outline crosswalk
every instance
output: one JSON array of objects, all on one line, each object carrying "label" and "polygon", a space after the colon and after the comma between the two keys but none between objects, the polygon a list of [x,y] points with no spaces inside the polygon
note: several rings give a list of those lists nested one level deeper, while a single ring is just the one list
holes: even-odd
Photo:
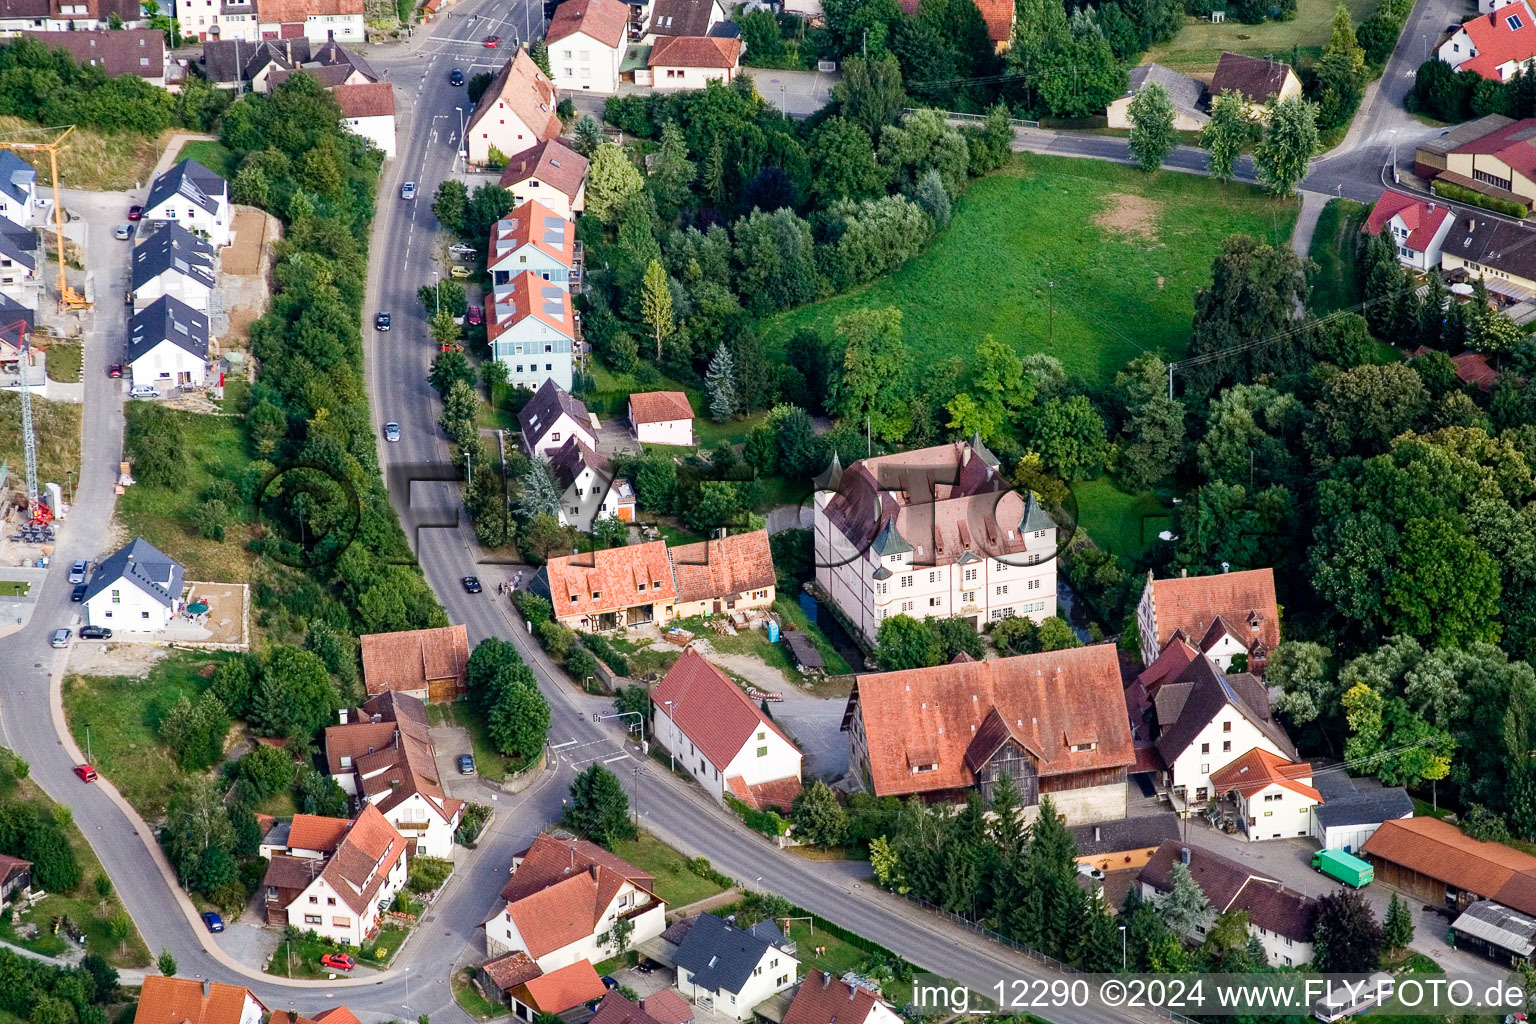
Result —
[{"label": "crosswalk", "polygon": [[563,762],[573,770],[578,772],[584,767],[595,762],[611,765],[620,762],[634,759],[632,754],[616,746],[612,739],[606,738],[582,741],[575,738],[551,745],[551,749],[556,752]]}]

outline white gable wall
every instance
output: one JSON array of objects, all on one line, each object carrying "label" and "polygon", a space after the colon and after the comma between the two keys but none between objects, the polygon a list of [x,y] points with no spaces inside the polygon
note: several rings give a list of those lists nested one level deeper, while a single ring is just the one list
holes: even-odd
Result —
[{"label": "white gable wall", "polygon": [[204,382],[206,374],[206,361],[170,341],[162,341],[149,351],[142,354],[130,364],[133,386],[155,386],[164,389],[185,383],[200,385]]},{"label": "white gable wall", "polygon": [[86,619],[89,624],[110,628],[115,632],[150,632],[164,630],[173,613],[155,597],[127,577],[115,581],[85,603]]},{"label": "white gable wall", "polygon": [[1183,751],[1176,755],[1170,767],[1170,787],[1185,787],[1185,799],[1193,811],[1203,807],[1213,794],[1209,779],[1211,773],[1217,771],[1251,749],[1258,747],[1284,758],[1285,754],[1234,705],[1230,703],[1220,710]]}]

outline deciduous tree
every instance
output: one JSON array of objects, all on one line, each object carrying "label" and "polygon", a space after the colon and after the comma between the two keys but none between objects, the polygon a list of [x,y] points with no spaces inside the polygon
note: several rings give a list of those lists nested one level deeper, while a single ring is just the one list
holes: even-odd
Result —
[{"label": "deciduous tree", "polygon": [[1165,87],[1155,81],[1144,86],[1134,97],[1129,105],[1128,113],[1131,124],[1129,147],[1139,167],[1146,172],[1157,170],[1177,142],[1174,130],[1175,114],[1172,102]]},{"label": "deciduous tree", "polygon": [[1278,195],[1292,196],[1306,174],[1309,163],[1318,146],[1318,138],[1315,107],[1300,96],[1292,96],[1273,105],[1263,136],[1254,153],[1255,168],[1260,183]]}]

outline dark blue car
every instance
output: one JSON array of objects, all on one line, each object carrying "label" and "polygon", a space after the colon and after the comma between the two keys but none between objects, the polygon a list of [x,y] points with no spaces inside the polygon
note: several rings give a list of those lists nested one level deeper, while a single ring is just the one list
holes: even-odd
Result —
[{"label": "dark blue car", "polygon": [[224,924],[220,915],[215,912],[206,912],[200,915],[205,925],[211,933],[221,933],[224,929]]}]

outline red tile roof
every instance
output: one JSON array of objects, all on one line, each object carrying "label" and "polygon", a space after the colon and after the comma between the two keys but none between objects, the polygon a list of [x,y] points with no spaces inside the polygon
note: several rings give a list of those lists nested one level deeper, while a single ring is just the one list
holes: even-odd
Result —
[{"label": "red tile roof", "polygon": [[542,975],[543,972],[525,950],[517,950],[484,962],[480,968],[501,991],[505,992]]},{"label": "red tile roof", "polygon": [[690,1024],[693,1019],[693,1012],[691,1007],[678,993],[671,989],[662,989],[642,999],[641,1005],[645,1012],[660,1024]]},{"label": "red tile roof", "polygon": [[[1400,216],[1410,233],[1402,244],[1422,252],[1429,247],[1440,227],[1451,214],[1449,207],[1444,204],[1408,196],[1387,188],[1381,195],[1361,231],[1373,234],[1380,234],[1394,216]],[[1536,158],[1536,149],[1531,149],[1532,155]]]},{"label": "red tile roof", "polygon": [[488,312],[488,337],[494,339],[514,325],[530,317],[553,330],[559,335],[574,340],[574,325],[572,307],[568,290],[564,287],[545,280],[531,271],[525,271],[512,279],[505,290],[496,292],[487,300]]},{"label": "red tile roof", "polygon": [[878,994],[862,986],[856,986],[834,978],[818,969],[812,968],[807,973],[783,1018],[783,1024],[863,1024],[873,1008],[882,1001]]},{"label": "red tile roof", "polygon": [[343,1004],[326,1010],[314,1017],[316,1024],[361,1024],[358,1018]]},{"label": "red tile roof", "polygon": [[1455,154],[1488,155],[1495,156],[1513,169],[1527,175],[1536,174],[1536,118],[1525,118],[1505,125],[1489,133],[1455,148],[1451,152]]},{"label": "red tile roof", "polygon": [[588,159],[567,146],[559,138],[551,138],[509,159],[499,180],[501,187],[511,189],[526,180],[535,179],[554,188],[574,201],[580,192],[584,183],[589,163]]},{"label": "red tile roof", "polygon": [[464,691],[469,650],[466,625],[458,624],[442,627],[363,635],[359,638],[366,690],[371,695],[388,691],[427,690],[431,681],[454,680],[456,689]]},{"label": "red tile roof", "polygon": [[617,48],[624,40],[629,19],[629,6],[619,0],[565,0],[556,10],[546,32],[545,40],[549,45],[576,33],[582,33],[611,48]]},{"label": "red tile roof", "polygon": [[[970,787],[975,781],[974,770],[1011,740],[1033,757],[1040,777],[1130,766],[1135,757],[1114,645],[1101,645],[1007,658],[858,676],[844,716],[845,730],[855,714],[862,717],[875,795],[898,795]],[[1074,751],[1070,748],[1090,744],[1092,749]],[[914,770],[936,764],[931,771]]]},{"label": "red tile roof", "polygon": [[212,982],[205,996],[202,980],[152,975],[145,977],[134,1020],[135,1024],[239,1024],[246,998],[255,998],[245,987]]},{"label": "red tile roof", "polygon": [[733,69],[740,65],[742,44],[740,38],[723,38],[711,36],[662,36],[654,45],[649,60],[649,67],[708,68]]},{"label": "red tile roof", "polygon": [[364,14],[364,0],[261,0],[257,17],[261,24],[286,24],[303,23],[308,17],[319,17]]},{"label": "red tile roof", "polygon": [[676,601],[676,588],[664,541],[657,541],[549,559],[540,574],[547,582],[555,616],[559,618],[605,614],[640,605]]},{"label": "red tile roof", "polygon": [[1145,689],[1149,696],[1155,695],[1157,687],[1178,678],[1195,658],[1200,656],[1200,652],[1184,639],[1180,638],[1163,647],[1157,658],[1138,675],[1137,680]]},{"label": "red tile roof", "polygon": [[695,414],[685,393],[675,391],[661,392],[633,393],[629,396],[630,418],[635,425],[680,420],[691,420]]},{"label": "red tile roof", "polygon": [[468,125],[471,129],[498,108],[511,112],[540,140],[547,141],[559,135],[562,126],[555,112],[556,101],[554,87],[525,50],[519,49],[495,75],[470,117]]},{"label": "red tile roof", "polygon": [[407,842],[372,804],[365,804],[346,836],[326,864],[321,876],[358,915],[366,917],[387,875],[405,853]]},{"label": "red tile roof", "polygon": [[519,855],[508,882],[501,892],[501,899],[513,902],[546,888],[576,873],[590,873],[595,866],[609,877],[605,881],[616,893],[622,879],[650,892],[654,887],[654,876],[589,841],[558,838],[543,832],[529,848]]},{"label": "red tile roof", "polygon": [[719,669],[690,646],[651,693],[651,702],[664,715],[672,719],[676,726],[716,768],[723,771],[759,730],[770,729],[789,743],[788,737]]},{"label": "red tile roof", "polygon": [[794,801],[804,787],[800,778],[788,777],[754,785],[747,785],[740,775],[730,777],[725,780],[733,795],[755,810],[774,808],[787,812],[792,809]]},{"label": "red tile roof", "polygon": [[1469,38],[1477,55],[1458,65],[1458,70],[1473,72],[1487,79],[1502,81],[1498,68],[1502,65],[1511,62],[1523,63],[1536,55],[1536,18],[1524,0],[1517,0],[1487,15],[1463,23],[1462,28]]},{"label": "red tile roof", "polygon": [[775,586],[776,576],[766,529],[668,548],[675,576],[679,601],[721,600]]},{"label": "red tile roof", "polygon": [[[976,6],[980,12],[987,27],[989,40],[996,44],[1004,43],[1011,40],[1016,14],[1016,8],[1012,0],[975,0]],[[910,17],[918,16],[920,4],[918,0],[899,0],[903,12]]]},{"label": "red tile roof", "polygon": [[524,983],[516,990],[516,998],[540,1012],[560,1013],[584,1003],[601,998],[607,990],[589,961],[582,960]]},{"label": "red tile roof", "polygon": [[492,235],[488,257],[488,269],[493,269],[525,246],[532,246],[569,268],[574,265],[574,224],[536,200],[530,200],[515,208],[507,218],[497,222]]},{"label": "red tile roof", "polygon": [[1321,794],[1311,786],[1312,772],[1310,765],[1292,763],[1267,750],[1255,747],[1212,774],[1209,781],[1216,793],[1239,791],[1246,799],[1273,785],[1277,785],[1321,803]]},{"label": "red tile roof", "polygon": [[[1527,913],[1536,913],[1531,900],[1520,895],[1531,887],[1516,876],[1536,876],[1536,857],[1498,843],[1473,840],[1451,824],[1427,816],[1385,821],[1361,848],[1365,855],[1395,864],[1466,891],[1503,902],[1506,896],[1516,902],[1505,904]],[[1509,885],[1510,893],[1498,894]]]},{"label": "red tile roof", "polygon": [[[1221,617],[1247,641],[1258,639],[1266,651],[1273,651],[1281,639],[1279,616],[1272,568],[1262,568],[1207,576],[1174,578],[1151,581],[1157,647],[1161,651],[1179,630],[1190,643],[1198,644],[1217,617]],[[1254,615],[1259,627],[1256,633],[1252,629]]]},{"label": "red tile roof", "polygon": [[573,874],[507,905],[505,910],[524,939],[529,953],[537,958],[590,938],[603,919],[609,902],[622,884],[622,879],[600,880],[602,869],[594,866],[591,870]]},{"label": "red tile roof", "polygon": [[381,116],[395,116],[395,105],[392,84],[387,82],[372,82],[356,84],[335,86],[331,91],[335,97],[343,117],[358,118]]},{"label": "red tile roof", "polygon": [[294,814],[289,832],[288,845],[289,849],[314,850],[327,853],[335,850],[351,827],[351,819],[325,817],[306,814]]},{"label": "red tile roof", "polygon": [[595,1013],[587,1024],[662,1024],[648,1014],[642,1005],[632,1002],[618,992],[611,990],[604,995]]}]

